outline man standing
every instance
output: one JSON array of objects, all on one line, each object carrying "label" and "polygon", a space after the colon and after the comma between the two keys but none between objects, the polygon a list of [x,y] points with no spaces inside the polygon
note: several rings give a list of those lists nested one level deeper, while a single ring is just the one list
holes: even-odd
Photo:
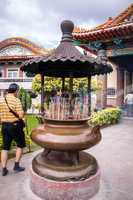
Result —
[{"label": "man standing", "polygon": [[[2,174],[4,176],[6,176],[8,173],[7,164],[8,156],[8,152],[10,149],[12,141],[13,140],[15,141],[17,145],[16,154],[15,164],[13,170],[16,172],[20,172],[25,170],[25,168],[19,166],[19,163],[22,155],[23,149],[25,146],[25,138],[24,134],[23,129],[19,124],[18,121],[24,117],[24,114],[20,100],[17,98],[17,94],[19,89],[19,87],[17,84],[13,83],[9,86],[7,95],[4,97],[0,99],[0,119],[2,126],[1,132],[2,132],[3,145],[1,153]],[[18,116],[18,117],[13,113],[10,111],[13,110]]]},{"label": "man standing", "polygon": [[129,117],[133,117],[133,91],[132,91],[128,93],[125,98],[125,103],[127,111],[127,116]]}]

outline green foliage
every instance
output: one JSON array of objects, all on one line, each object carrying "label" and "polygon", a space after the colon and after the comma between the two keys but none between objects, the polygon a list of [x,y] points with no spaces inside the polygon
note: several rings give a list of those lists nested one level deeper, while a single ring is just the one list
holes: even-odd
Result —
[{"label": "green foliage", "polygon": [[[46,91],[50,91],[54,88],[56,88],[60,90],[61,90],[62,86],[62,80],[61,78],[45,77],[44,80],[44,86]],[[87,90],[87,78],[77,78],[75,79],[74,80],[73,85],[73,89],[74,91],[78,91],[82,84],[83,89],[86,90]],[[32,84],[32,88],[35,92],[40,93],[41,89],[41,79],[39,74],[37,75],[33,78]],[[101,85],[98,85],[96,81],[97,80],[92,79],[92,90],[94,91],[99,90],[101,89]],[[66,78],[65,81],[65,86],[68,90],[69,86],[69,78]]]},{"label": "green foliage", "polygon": [[36,126],[37,128],[38,122],[38,121],[35,115],[26,115],[25,118],[26,126],[24,130],[25,131],[26,145],[28,147],[29,153],[31,151],[33,144],[33,143],[30,136],[32,131]]},{"label": "green foliage", "polygon": [[89,124],[94,126],[95,125],[101,125],[99,126],[105,125],[117,123],[120,119],[121,115],[121,110],[118,108],[108,108],[101,110],[102,111],[94,112],[92,113],[89,120]]},{"label": "green foliage", "polygon": [[[22,104],[23,109],[26,114],[27,110],[31,108],[31,102],[32,104],[31,98],[29,94],[24,88],[20,88],[19,92],[18,93],[18,97],[20,100]],[[29,134],[29,130],[28,125],[27,116],[25,116],[25,124],[26,124],[25,128],[26,142],[29,148],[29,151],[31,151],[31,140]]]},{"label": "green foliage", "polygon": [[37,127],[38,123],[38,120],[36,116],[31,114],[30,114],[26,115],[26,116],[28,128],[29,133],[31,133],[32,130],[36,127]]},{"label": "green foliage", "polygon": [[24,112],[25,112],[29,109],[31,108],[31,98],[29,94],[24,88],[20,88],[20,89],[18,93],[18,97],[20,100],[21,101]]}]

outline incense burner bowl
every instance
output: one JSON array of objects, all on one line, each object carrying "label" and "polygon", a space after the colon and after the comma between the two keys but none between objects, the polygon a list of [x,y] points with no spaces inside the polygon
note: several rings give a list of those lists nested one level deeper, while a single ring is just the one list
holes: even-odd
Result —
[{"label": "incense burner bowl", "polygon": [[69,119],[71,120],[61,120],[45,119],[44,125],[41,125],[32,131],[32,133],[31,137],[34,142],[43,147],[47,149],[49,149],[57,151],[80,151],[86,149],[87,149],[97,144],[101,139],[100,129],[99,126],[91,127],[88,124],[88,119],[75,120]]}]

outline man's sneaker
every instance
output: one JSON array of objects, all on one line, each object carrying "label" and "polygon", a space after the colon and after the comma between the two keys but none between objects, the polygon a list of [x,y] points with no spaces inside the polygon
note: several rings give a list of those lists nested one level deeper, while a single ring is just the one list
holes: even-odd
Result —
[{"label": "man's sneaker", "polygon": [[23,167],[17,166],[19,167],[15,167],[12,169],[16,172],[21,172],[25,170],[25,168]]},{"label": "man's sneaker", "polygon": [[16,172],[21,172],[25,170],[25,168],[24,167],[20,167],[18,162],[15,162],[15,164],[13,170]]},{"label": "man's sneaker", "polygon": [[8,169],[6,167],[2,169],[2,176],[6,176],[8,173]]}]

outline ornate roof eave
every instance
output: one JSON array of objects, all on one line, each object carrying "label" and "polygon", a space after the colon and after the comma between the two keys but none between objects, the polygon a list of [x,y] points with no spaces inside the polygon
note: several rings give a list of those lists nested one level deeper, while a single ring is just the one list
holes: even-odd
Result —
[{"label": "ornate roof eave", "polygon": [[111,23],[111,26],[114,26],[119,24],[123,22],[129,15],[133,14],[133,3],[129,5],[128,8],[121,12],[118,16],[114,17]]},{"label": "ornate roof eave", "polygon": [[110,16],[109,19],[102,24],[99,25],[95,27],[90,29],[91,28],[85,28],[75,27],[73,33],[73,34],[84,33],[90,32],[98,30],[105,28],[111,24],[112,20],[112,19]]},{"label": "ornate roof eave", "polygon": [[[81,34],[83,34],[81,40],[85,39],[89,34],[89,38],[87,39],[94,40],[96,39],[95,35],[96,31],[103,31],[103,32],[110,28],[112,28],[113,30],[113,28],[117,29],[117,27],[121,27],[125,25],[127,25],[127,26],[131,23],[133,23],[133,21],[129,19],[131,18],[130,17],[132,16],[133,12],[133,2],[127,9],[122,12],[117,16],[113,18],[112,17],[108,17],[110,18],[102,24],[99,25],[91,29],[87,28],[85,30],[85,28],[83,29],[78,27],[77,26],[74,30],[73,34],[74,38],[77,37],[81,38]],[[121,33],[115,35],[116,37],[120,37],[123,35],[122,31]],[[110,35],[107,37],[111,38],[112,34],[111,30],[109,33]],[[104,37],[104,32],[103,34],[103,39]],[[90,34],[92,34],[92,35],[90,38]],[[132,32],[129,33],[132,34]],[[123,31],[125,31],[124,29]],[[105,33],[106,35],[106,32]],[[106,40],[106,37],[105,38]]]},{"label": "ornate roof eave", "polygon": [[105,60],[100,57],[96,58],[97,59],[81,54],[81,53],[73,44],[72,36],[72,32],[74,27],[74,24],[70,21],[63,21],[61,25],[61,27],[63,34],[62,39],[58,47],[55,49],[50,53],[44,56],[39,57],[34,59],[32,59],[23,63],[21,69],[25,71],[28,71],[34,73],[44,73],[46,77],[47,76],[70,77],[68,76],[78,77],[82,77],[99,74],[111,72],[112,68],[106,64]]},{"label": "ornate roof eave", "polygon": [[112,38],[117,37],[127,36],[133,34],[133,22],[129,22],[131,23],[120,24],[122,25],[113,26],[108,28],[104,28],[99,30],[91,31],[83,33],[84,32],[78,33],[73,33],[73,35],[74,39],[79,40],[92,40],[92,41],[96,40]]},{"label": "ornate roof eave", "polygon": [[0,64],[11,63],[21,63],[27,60],[32,59],[38,56],[34,55],[30,55],[32,56],[0,56]]},{"label": "ornate roof eave", "polygon": [[45,55],[48,51],[46,49],[42,48],[35,44],[24,38],[18,37],[12,37],[14,38],[9,38],[0,42],[0,49],[2,49],[11,45],[20,45],[30,50],[35,54],[40,55]]},{"label": "ornate roof eave", "polygon": [[75,34],[78,33],[76,34],[91,32],[98,30],[99,30],[107,28],[116,26],[121,25],[126,23],[130,23],[132,21],[128,20],[128,17],[132,15],[133,13],[133,2],[127,9],[123,11],[118,15],[115,17],[114,18],[110,17],[103,23],[95,27],[90,29],[91,28],[85,28],[75,27],[73,33],[74,34]]},{"label": "ornate roof eave", "polygon": [[33,55],[29,56],[31,55],[28,55],[24,56],[2,56],[1,55],[0,60],[25,60],[38,57],[37,55]]}]

